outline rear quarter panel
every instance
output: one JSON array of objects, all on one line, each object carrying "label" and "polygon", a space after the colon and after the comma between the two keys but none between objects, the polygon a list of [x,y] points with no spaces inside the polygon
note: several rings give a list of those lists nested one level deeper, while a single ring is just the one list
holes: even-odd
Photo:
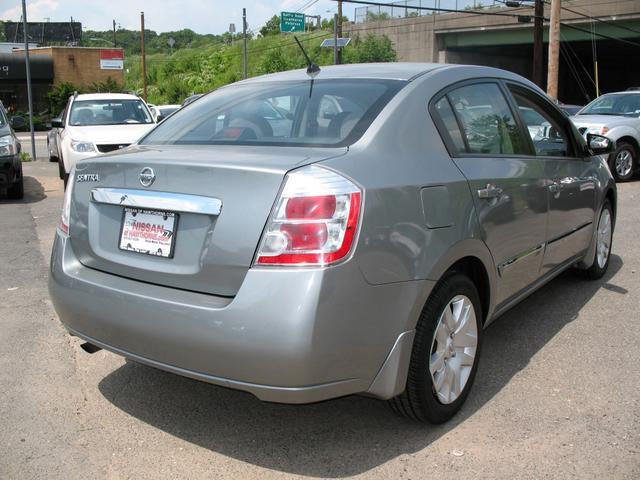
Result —
[{"label": "rear quarter panel", "polygon": [[[437,131],[428,111],[428,103],[434,94],[451,83],[466,78],[453,71],[448,75],[445,68],[425,75],[413,81],[402,90],[381,113],[365,134],[344,157],[322,163],[349,176],[363,187],[365,192],[363,221],[354,258],[367,281],[372,284],[403,282],[425,279],[438,280],[447,269],[460,258],[469,255],[476,256],[485,264],[491,283],[495,283],[495,267],[488,250],[481,239],[472,199],[467,181],[452,161]],[[437,195],[425,195],[425,189],[437,188]],[[444,196],[438,204],[432,201],[440,195]],[[448,212],[443,216],[443,208]]]}]

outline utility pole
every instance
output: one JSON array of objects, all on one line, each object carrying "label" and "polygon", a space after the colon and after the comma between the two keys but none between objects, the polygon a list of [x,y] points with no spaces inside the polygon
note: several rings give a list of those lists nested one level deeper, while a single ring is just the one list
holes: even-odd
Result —
[{"label": "utility pole", "polygon": [[[343,16],[342,9],[342,1],[338,0],[338,5],[337,16],[338,20],[337,23],[337,34],[338,38],[342,38],[342,20]],[[337,64],[341,64],[342,62],[342,50],[338,48],[337,51]]]},{"label": "utility pole", "polygon": [[31,80],[30,63],[28,39],[27,28],[27,21],[26,0],[22,0],[22,9],[23,31],[25,50],[25,62],[27,86],[27,90],[29,114],[29,120],[31,140],[32,159],[36,162],[36,154],[34,130],[33,119],[32,87]]},{"label": "utility pole", "polygon": [[113,46],[115,49],[116,45],[116,22],[114,18],[113,23]]},{"label": "utility pole", "polygon": [[551,0],[551,10],[549,32],[549,43],[547,87],[547,94],[554,100],[558,100],[558,85],[559,63],[560,22],[561,10],[561,0]]},{"label": "utility pole", "polygon": [[147,83],[146,66],[145,43],[145,33],[144,16],[144,12],[141,12],[141,56],[142,66],[143,88],[143,98],[146,103],[147,100]]},{"label": "utility pole", "polygon": [[535,0],[534,19],[533,48],[533,61],[532,78],[533,82],[541,88],[544,88],[543,79],[543,28],[544,6],[544,0]]},{"label": "utility pole", "polygon": [[334,14],[334,65],[337,65],[339,61],[338,46],[338,14]]},{"label": "utility pole", "polygon": [[247,29],[246,12],[246,8],[243,8],[243,66],[243,78],[246,79],[248,78],[248,69],[247,48]]}]

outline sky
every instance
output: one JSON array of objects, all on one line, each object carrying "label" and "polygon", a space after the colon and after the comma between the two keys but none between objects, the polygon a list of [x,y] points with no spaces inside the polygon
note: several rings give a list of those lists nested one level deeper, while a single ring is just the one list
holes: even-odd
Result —
[{"label": "sky", "polygon": [[[330,18],[337,10],[336,2],[329,0],[244,0],[240,1],[204,0],[27,0],[27,18],[29,22],[48,21],[66,21],[71,18],[82,23],[83,29],[100,30],[111,30],[113,18],[122,28],[133,29],[140,29],[140,12],[145,11],[145,28],[158,32],[179,30],[187,27],[201,34],[208,33],[220,34],[228,30],[230,23],[235,23],[237,31],[242,31],[242,8],[246,7],[248,27],[256,32],[268,19],[281,11],[297,11],[307,4],[312,3],[304,12],[309,15],[320,15]],[[22,13],[21,0],[0,0],[0,20],[19,21]],[[349,16],[354,10],[345,5],[345,14]]]}]

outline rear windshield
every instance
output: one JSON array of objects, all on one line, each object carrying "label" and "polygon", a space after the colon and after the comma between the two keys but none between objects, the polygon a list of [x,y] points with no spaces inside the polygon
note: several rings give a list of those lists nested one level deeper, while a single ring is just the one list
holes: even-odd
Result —
[{"label": "rear windshield", "polygon": [[141,144],[155,145],[162,144],[208,145],[227,144],[289,146],[313,146],[334,147],[350,145],[361,136],[386,104],[406,82],[401,81],[352,79],[342,80],[327,80],[284,82],[271,82],[225,87],[207,95],[177,112],[142,139]]},{"label": "rear windshield", "polygon": [[123,124],[145,124],[154,123],[146,107],[141,100],[134,99],[128,100],[124,100],[79,100],[73,102],[69,119],[70,126],[79,126],[114,125]]}]

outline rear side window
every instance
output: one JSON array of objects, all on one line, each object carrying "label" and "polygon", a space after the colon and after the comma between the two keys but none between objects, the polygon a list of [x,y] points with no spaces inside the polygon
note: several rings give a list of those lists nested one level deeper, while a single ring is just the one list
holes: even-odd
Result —
[{"label": "rear side window", "polygon": [[463,153],[466,149],[462,135],[453,111],[446,96],[435,103],[435,109],[436,113],[441,120],[456,150]]},{"label": "rear side window", "polygon": [[329,80],[254,83],[234,85],[223,88],[204,97],[177,112],[142,139],[141,144],[168,144],[209,145],[224,144],[273,146],[326,146],[331,147],[346,146],[355,142],[366,130],[390,99],[405,85],[405,81],[361,79],[335,79]]},{"label": "rear side window", "polygon": [[[462,134],[466,143],[466,148],[460,150],[472,154],[511,155],[524,155],[529,154],[529,148],[524,137],[500,88],[494,83],[480,83],[465,86],[449,91],[446,96],[462,129]],[[455,126],[452,130],[447,127],[455,145],[460,144],[455,138]],[[441,116],[444,124],[452,125],[450,120],[446,120]]]}]

